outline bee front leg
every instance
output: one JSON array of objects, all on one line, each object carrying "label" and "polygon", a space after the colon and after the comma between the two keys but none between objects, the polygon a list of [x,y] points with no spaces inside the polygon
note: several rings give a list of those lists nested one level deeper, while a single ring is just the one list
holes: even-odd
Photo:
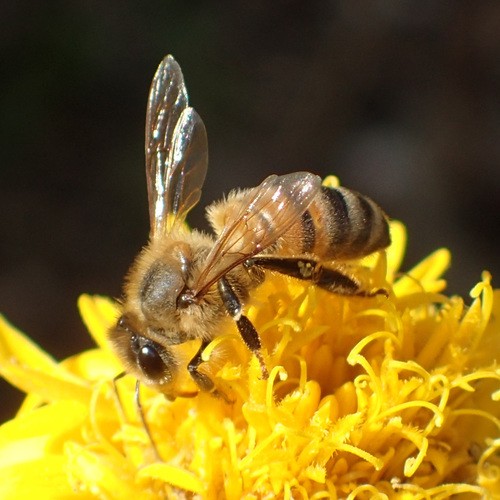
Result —
[{"label": "bee front leg", "polygon": [[214,383],[209,376],[199,371],[198,372],[198,368],[203,361],[202,356],[202,352],[207,346],[209,342],[207,341],[203,341],[198,351],[191,360],[188,365],[188,371],[195,382],[202,391],[210,392],[214,391]]},{"label": "bee front leg", "polygon": [[214,396],[222,398],[225,402],[229,404],[233,402],[223,392],[216,388],[214,383],[209,376],[199,371],[198,368],[203,361],[202,356],[203,351],[208,345],[210,341],[203,341],[199,349],[189,363],[187,368],[191,376],[195,382],[202,391],[209,392]]},{"label": "bee front leg", "polygon": [[262,375],[264,379],[268,379],[268,372],[261,351],[261,343],[259,335],[257,331],[251,322],[246,316],[242,314],[242,307],[239,299],[231,286],[224,276],[218,282],[218,289],[227,311],[235,321],[238,329],[243,340],[252,353],[256,356],[261,367]]}]

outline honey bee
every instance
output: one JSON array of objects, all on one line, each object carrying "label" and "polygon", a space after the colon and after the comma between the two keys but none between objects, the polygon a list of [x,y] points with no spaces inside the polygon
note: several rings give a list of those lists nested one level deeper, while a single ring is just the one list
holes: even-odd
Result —
[{"label": "honey bee", "polygon": [[[132,374],[141,382],[162,392],[169,397],[195,395],[180,393],[175,383],[181,371],[188,372],[198,390],[217,392],[212,378],[200,369],[203,349],[222,331],[221,322],[232,317],[244,342],[259,361],[263,377],[267,376],[259,334],[243,311],[252,291],[264,281],[266,272],[276,272],[311,283],[332,293],[353,296],[371,296],[384,291],[366,291],[355,279],[329,264],[334,261],[361,258],[390,244],[388,221],[383,211],[371,199],[343,187],[333,188],[323,187],[318,176],[305,172],[268,176],[257,188],[232,191],[226,199],[207,207],[207,215],[215,236],[185,229],[186,216],[199,200],[208,165],[207,135],[203,121],[189,104],[183,75],[177,62],[169,55],[163,59],[153,79],[148,100],[146,122],[146,169],[150,225],[149,242],[132,265],[125,283],[121,314],[109,337],[112,346],[124,363],[127,372]],[[182,362],[175,353],[175,346],[197,339],[200,345],[192,359]]]}]

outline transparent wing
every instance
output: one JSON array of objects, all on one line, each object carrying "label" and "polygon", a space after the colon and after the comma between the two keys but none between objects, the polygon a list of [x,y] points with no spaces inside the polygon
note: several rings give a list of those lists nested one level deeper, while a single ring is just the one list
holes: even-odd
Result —
[{"label": "transparent wing", "polygon": [[299,220],[321,188],[321,180],[318,176],[305,172],[297,172],[291,174],[280,176],[273,175],[268,177],[257,187],[249,191],[241,203],[240,207],[231,218],[219,236],[214,246],[208,255],[204,266],[198,278],[192,288],[194,295],[201,296],[207,291],[209,287],[232,268],[269,247],[295,223]]},{"label": "transparent wing", "polygon": [[149,95],[146,118],[146,170],[150,224],[150,236],[154,237],[170,231],[174,225],[183,222],[188,212],[199,200],[208,165],[208,151],[206,130],[201,119],[194,109],[189,107],[186,88],[180,67],[173,57],[169,55],[163,59],[153,79]]}]

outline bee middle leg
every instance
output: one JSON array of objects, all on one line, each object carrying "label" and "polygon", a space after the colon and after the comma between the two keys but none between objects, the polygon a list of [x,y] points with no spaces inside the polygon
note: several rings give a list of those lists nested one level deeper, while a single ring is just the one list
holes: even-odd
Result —
[{"label": "bee middle leg", "polygon": [[262,377],[268,379],[268,372],[261,351],[261,343],[259,335],[257,331],[251,322],[246,316],[242,314],[242,307],[239,299],[231,286],[224,276],[218,281],[218,289],[226,308],[228,312],[235,321],[240,334],[243,340],[252,353],[256,356],[261,367]]},{"label": "bee middle leg", "polygon": [[370,292],[362,289],[357,281],[343,273],[337,270],[325,267],[319,262],[313,259],[303,258],[284,258],[269,256],[262,256],[249,259],[246,266],[257,266],[267,270],[278,272],[297,279],[309,281],[319,287],[328,291],[339,295],[371,297],[380,294],[387,294],[386,290],[380,289]]}]

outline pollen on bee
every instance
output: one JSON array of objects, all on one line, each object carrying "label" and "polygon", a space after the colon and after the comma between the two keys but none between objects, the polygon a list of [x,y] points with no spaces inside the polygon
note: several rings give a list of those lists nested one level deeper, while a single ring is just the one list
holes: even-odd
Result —
[{"label": "pollen on bee", "polygon": [[313,273],[313,269],[312,265],[308,262],[299,261],[298,264],[301,276],[305,278],[309,278],[311,277]]}]

